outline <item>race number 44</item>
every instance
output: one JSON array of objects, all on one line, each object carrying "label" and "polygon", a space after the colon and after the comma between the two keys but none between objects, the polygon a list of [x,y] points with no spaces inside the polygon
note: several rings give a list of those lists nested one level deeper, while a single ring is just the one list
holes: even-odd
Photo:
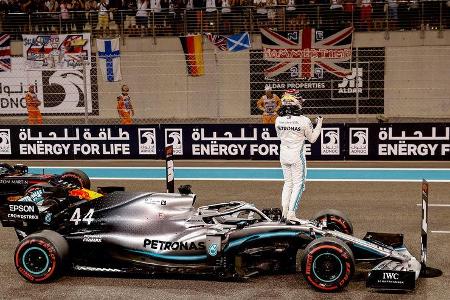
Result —
[{"label": "race number 44", "polygon": [[77,225],[82,222],[88,223],[86,224],[89,225],[90,225],[94,219],[93,217],[94,209],[91,208],[82,218],[81,213],[81,212],[80,208],[76,208],[71,218],[70,217],[70,221],[75,223],[75,225]]}]

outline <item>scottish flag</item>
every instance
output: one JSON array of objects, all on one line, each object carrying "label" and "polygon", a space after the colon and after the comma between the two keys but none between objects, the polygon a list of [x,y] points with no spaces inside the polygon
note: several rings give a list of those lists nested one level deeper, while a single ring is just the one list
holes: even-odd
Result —
[{"label": "scottish flag", "polygon": [[251,48],[251,44],[250,37],[248,32],[244,32],[244,33],[235,34],[228,37],[227,38],[227,45],[228,51],[232,51],[233,52],[245,50]]},{"label": "scottish flag", "polygon": [[119,51],[120,42],[119,38],[115,38],[117,39],[105,40],[97,39],[97,46],[98,62],[103,75],[104,80],[110,82],[121,81],[120,56],[120,49]]}]

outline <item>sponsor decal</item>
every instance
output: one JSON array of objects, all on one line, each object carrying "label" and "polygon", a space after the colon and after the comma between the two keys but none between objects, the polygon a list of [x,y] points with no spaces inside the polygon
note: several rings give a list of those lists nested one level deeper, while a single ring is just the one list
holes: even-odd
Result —
[{"label": "sponsor decal", "polygon": [[157,250],[163,250],[161,251],[168,250],[205,250],[205,243],[203,242],[172,242],[156,240],[148,239],[144,239],[143,247],[145,248],[149,248]]},{"label": "sponsor decal", "polygon": [[39,203],[43,201],[44,199],[43,194],[44,196],[44,190],[42,189],[37,189],[35,190],[34,190],[30,193],[24,197],[19,200],[19,201],[24,202],[30,202]]},{"label": "sponsor decal", "polygon": [[154,128],[140,128],[138,129],[139,149],[139,154],[144,154],[142,155],[150,154],[154,155],[157,153],[156,150],[156,129]]},{"label": "sponsor decal", "polygon": [[216,244],[211,244],[208,248],[208,253],[209,255],[214,257],[215,256],[217,255],[218,251],[218,245]]},{"label": "sponsor decal", "polygon": [[0,154],[7,155],[11,154],[11,142],[10,129],[0,129]]},{"label": "sponsor decal", "polygon": [[35,211],[35,206],[27,205],[23,205],[15,204],[11,205],[10,203],[9,207],[9,211],[12,212],[21,212],[34,213]]},{"label": "sponsor decal", "polygon": [[338,93],[341,94],[354,94],[358,93],[358,94],[362,93],[363,83],[363,68],[357,67],[359,68],[352,68],[352,73],[343,78],[341,82],[338,85]]},{"label": "sponsor decal", "polygon": [[82,241],[88,243],[100,243],[102,242],[102,238],[90,235],[84,235]]},{"label": "sponsor decal", "polygon": [[0,179],[0,184],[11,184],[26,185],[28,184],[28,180],[20,179]]},{"label": "sponsor decal", "polygon": [[174,146],[173,147],[173,154],[176,155],[183,155],[183,129],[179,128],[166,128],[165,131],[165,145],[166,147],[170,145]]},{"label": "sponsor decal", "polygon": [[52,213],[49,212],[48,214],[47,212],[44,218],[44,223],[48,225],[49,224],[51,223],[52,217]]},{"label": "sponsor decal", "polygon": [[349,131],[349,155],[368,155],[369,144],[368,137],[369,139],[368,129],[369,128],[350,128]]},{"label": "sponsor decal", "polygon": [[321,154],[324,155],[339,155],[340,153],[340,133],[339,128],[322,128],[321,137]]}]

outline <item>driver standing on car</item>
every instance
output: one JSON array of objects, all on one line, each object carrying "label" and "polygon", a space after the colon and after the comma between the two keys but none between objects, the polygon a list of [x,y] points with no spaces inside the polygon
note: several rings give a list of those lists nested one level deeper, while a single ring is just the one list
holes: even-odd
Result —
[{"label": "driver standing on car", "polygon": [[282,215],[285,220],[300,222],[295,213],[299,206],[300,200],[305,189],[306,166],[305,151],[304,145],[306,140],[313,144],[316,141],[320,134],[323,120],[320,116],[316,118],[317,123],[315,129],[309,118],[302,115],[301,107],[298,100],[292,94],[285,94],[282,99],[283,106],[278,110],[279,116],[276,120],[275,126],[277,134],[281,141],[280,150],[280,162],[282,167],[284,179],[284,184],[282,194]]}]

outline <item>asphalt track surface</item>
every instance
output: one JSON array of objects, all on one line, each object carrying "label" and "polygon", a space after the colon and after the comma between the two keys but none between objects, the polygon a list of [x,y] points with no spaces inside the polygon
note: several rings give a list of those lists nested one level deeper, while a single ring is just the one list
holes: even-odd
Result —
[{"label": "asphalt track surface", "polygon": [[[429,230],[447,232],[449,233],[429,233],[428,265],[441,269],[444,273],[440,278],[419,279],[415,292],[403,294],[392,294],[375,292],[365,288],[365,277],[368,270],[359,270],[355,275],[353,280],[344,291],[336,294],[322,294],[314,291],[306,283],[301,274],[275,275],[254,277],[245,282],[223,282],[208,278],[178,277],[136,278],[81,276],[65,276],[52,283],[46,284],[32,284],[25,282],[15,270],[13,256],[17,241],[12,228],[0,228],[0,299],[177,299],[411,299],[450,299],[450,183],[432,182],[430,186],[430,203],[449,206],[430,206]],[[404,233],[406,245],[417,258],[420,253],[420,232],[421,210],[417,205],[420,201],[420,184],[415,182],[307,182],[306,190],[300,205],[300,217],[307,218],[323,208],[335,208],[346,212],[352,220],[356,236],[361,237],[368,231]],[[282,182],[260,181],[197,181],[176,181],[176,185],[191,184],[194,192],[198,195],[197,206],[224,201],[243,200],[253,203],[259,208],[279,206]],[[369,163],[310,163],[316,167],[389,167],[444,168],[446,163]],[[129,190],[165,191],[164,181],[128,181],[94,180],[93,186],[116,185],[123,185]],[[174,166],[233,166],[270,167],[277,166],[277,163],[249,162],[240,163],[232,162],[180,162]],[[143,166],[162,166],[163,161],[149,162],[91,162],[78,162],[83,166]],[[73,162],[34,162],[29,165],[50,165],[73,166]]]}]

